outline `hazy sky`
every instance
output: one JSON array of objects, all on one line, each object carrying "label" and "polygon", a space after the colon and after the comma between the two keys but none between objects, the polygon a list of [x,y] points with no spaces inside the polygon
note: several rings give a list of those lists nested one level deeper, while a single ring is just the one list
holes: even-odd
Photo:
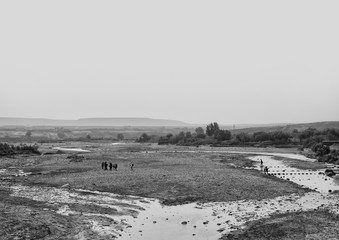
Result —
[{"label": "hazy sky", "polygon": [[143,117],[173,119],[194,123],[207,123],[214,121],[221,123],[287,123],[339,120],[339,1],[286,0],[280,1],[197,1],[174,0],[168,1],[25,1],[0,1],[0,117],[39,117],[61,119],[73,119],[89,117]]}]

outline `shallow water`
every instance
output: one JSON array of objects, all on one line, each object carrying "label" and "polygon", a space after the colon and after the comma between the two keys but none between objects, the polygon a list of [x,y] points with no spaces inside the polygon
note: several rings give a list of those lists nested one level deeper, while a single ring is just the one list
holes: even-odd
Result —
[{"label": "shallow water", "polygon": [[334,191],[339,189],[338,181],[337,181],[330,177],[324,175],[324,170],[303,170],[296,168],[289,167],[281,161],[273,159],[269,156],[256,156],[252,157],[249,157],[249,159],[258,162],[254,169],[261,170],[260,165],[260,160],[262,160],[264,165],[269,168],[269,173],[277,177],[294,182],[303,187],[315,190],[324,194]]},{"label": "shallow water", "polygon": [[57,147],[53,147],[53,149],[63,151],[78,152],[90,152],[89,150],[85,150],[80,148],[71,148]]},{"label": "shallow water", "polygon": [[[318,192],[311,192],[302,197],[294,194],[287,196],[283,196],[272,199],[256,200],[247,200],[202,204],[194,203],[177,206],[162,206],[159,201],[155,199],[130,196],[122,196],[115,194],[102,192],[83,190],[72,190],[48,187],[31,187],[18,185],[11,187],[12,192],[11,196],[23,197],[47,203],[52,205],[55,212],[62,215],[74,215],[91,224],[91,229],[99,234],[108,238],[115,236],[122,240],[129,239],[146,239],[151,240],[160,239],[164,240],[181,239],[196,239],[200,240],[213,239],[218,239],[223,234],[242,228],[246,222],[267,217],[275,213],[282,213],[305,210],[320,209],[328,209],[334,212],[338,212],[338,197],[335,195],[325,195]],[[110,209],[114,209],[114,214],[110,214],[106,209],[105,214],[101,213],[95,213],[86,210],[88,205],[96,206],[100,208]],[[74,208],[74,204],[85,206],[80,211]]]}]

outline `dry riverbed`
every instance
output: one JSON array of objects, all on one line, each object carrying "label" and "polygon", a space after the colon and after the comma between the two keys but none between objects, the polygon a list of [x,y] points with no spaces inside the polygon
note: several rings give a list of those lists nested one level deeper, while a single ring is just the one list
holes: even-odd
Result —
[{"label": "dry riverbed", "polygon": [[[8,167],[9,159],[3,159],[7,167],[0,170],[1,217],[0,232],[8,239],[113,239],[195,239],[251,239],[261,226],[268,226],[271,219],[286,219],[295,215],[297,220],[310,215],[325,217],[327,213],[329,223],[333,222],[338,210],[338,196],[329,189],[336,190],[335,184],[331,179],[325,180],[324,175],[313,175],[322,179],[326,188],[314,187],[312,192],[304,182],[314,182],[318,180],[303,180],[302,188],[298,186],[300,180],[307,175],[293,175],[296,181],[287,180],[287,175],[266,176],[261,173],[258,163],[259,159],[263,159],[265,164],[269,165],[270,170],[288,169],[291,174],[292,168],[268,155],[250,151],[244,153],[214,149],[171,148],[167,149],[150,146],[136,145],[106,145],[87,146],[90,152],[83,153],[84,160],[77,162],[70,161],[67,154],[48,155],[15,159],[13,166]],[[102,161],[110,161],[118,163],[118,171],[103,171],[100,167]],[[128,168],[131,162],[135,164],[134,172]],[[73,148],[84,149],[84,146],[78,145]],[[265,231],[262,236],[270,236]],[[287,159],[287,155],[279,155]],[[47,146],[46,151],[52,151]]]}]

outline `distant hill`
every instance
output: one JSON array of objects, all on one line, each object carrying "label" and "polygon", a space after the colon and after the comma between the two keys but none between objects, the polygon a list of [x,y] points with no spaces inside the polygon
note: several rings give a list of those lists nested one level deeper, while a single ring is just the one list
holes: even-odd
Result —
[{"label": "distant hill", "polygon": [[38,118],[14,118],[0,117],[0,126],[94,126],[101,126],[105,127],[105,126],[109,127],[114,126],[143,126],[158,127],[162,126],[166,127],[166,126],[170,127],[177,126],[189,126],[190,124],[181,121],[173,120],[160,119],[142,118],[84,118],[76,120],[61,120]]},{"label": "distant hill", "polygon": [[297,131],[302,131],[308,128],[315,128],[319,130],[323,130],[329,128],[339,128],[339,121],[330,121],[326,122],[319,122],[309,123],[289,124],[283,124],[276,126],[266,126],[256,127],[244,128],[232,129],[231,132],[234,133],[246,132],[247,133],[252,133],[261,131],[268,132],[278,131],[291,132],[295,129],[299,130]]}]

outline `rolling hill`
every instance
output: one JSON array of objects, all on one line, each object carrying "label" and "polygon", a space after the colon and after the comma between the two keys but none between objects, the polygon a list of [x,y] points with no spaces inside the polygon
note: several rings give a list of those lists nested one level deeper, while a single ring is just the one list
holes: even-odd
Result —
[{"label": "rolling hill", "polygon": [[302,131],[308,128],[315,128],[319,130],[322,130],[330,128],[334,128],[339,129],[339,121],[328,121],[324,122],[318,122],[308,123],[288,124],[284,124],[276,126],[253,127],[247,128],[242,128],[230,130],[231,132],[236,134],[241,132],[252,133],[261,131],[268,132],[278,131],[291,132],[295,129],[299,130],[297,131]]},{"label": "rolling hill", "polygon": [[18,118],[0,117],[0,126],[91,126],[95,127],[100,126],[104,127],[119,126],[144,126],[157,127],[166,126],[170,127],[179,126],[189,126],[190,124],[181,121],[173,120],[162,119],[140,118],[84,118],[76,120],[60,120],[40,118]]}]

